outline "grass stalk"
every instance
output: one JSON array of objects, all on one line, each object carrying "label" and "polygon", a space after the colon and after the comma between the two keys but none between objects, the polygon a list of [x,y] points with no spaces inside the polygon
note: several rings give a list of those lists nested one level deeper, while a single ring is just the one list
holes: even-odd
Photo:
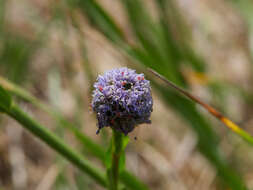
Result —
[{"label": "grass stalk", "polygon": [[202,106],[204,108],[212,115],[222,122],[222,123],[239,136],[247,142],[252,145],[253,145],[253,136],[249,134],[249,133],[245,131],[232,121],[226,117],[221,114],[221,113],[211,106],[207,104],[201,100],[197,97],[191,94],[185,90],[181,88],[175,84],[168,80],[164,77],[155,71],[149,68],[148,69],[148,70],[162,80],[171,87],[178,91],[179,92],[183,95],[187,97],[191,100]]},{"label": "grass stalk", "polygon": [[13,104],[12,104],[11,108],[6,112],[8,115],[14,119],[30,132],[34,135],[40,139],[65,158],[82,171],[89,175],[91,177],[99,184],[105,187],[107,186],[107,181],[105,176],[102,171],[92,165],[89,161],[85,159],[66,144],[58,137],[51,132],[43,126],[33,119],[26,113],[20,109],[17,105]]},{"label": "grass stalk", "polygon": [[[92,141],[89,137],[84,134],[80,132],[78,128],[70,122],[64,118],[62,114],[58,111],[53,109],[51,106],[46,104],[42,102],[30,93],[24,89],[15,84],[0,76],[0,85],[10,92],[14,95],[28,102],[29,102],[38,108],[46,112],[62,126],[71,131],[83,146],[93,155],[99,159],[104,162],[106,153],[103,148],[103,147],[99,145]],[[123,184],[125,184],[129,189],[136,190],[148,190],[148,187],[135,176],[129,172],[125,170],[123,170],[119,177]]]}]

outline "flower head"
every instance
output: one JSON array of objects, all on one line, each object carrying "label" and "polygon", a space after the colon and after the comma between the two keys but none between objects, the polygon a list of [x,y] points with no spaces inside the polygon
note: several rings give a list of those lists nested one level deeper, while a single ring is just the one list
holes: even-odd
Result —
[{"label": "flower head", "polygon": [[94,86],[92,105],[93,110],[96,114],[98,122],[98,127],[97,134],[103,127],[107,127],[109,126],[116,130],[120,131],[126,135],[134,129],[138,125],[144,123],[148,123],[152,122],[149,119],[152,111],[153,103],[151,93],[150,82],[144,78],[144,74],[137,74],[134,70],[126,68],[121,68],[117,69],[114,69],[107,72],[102,76],[99,75],[96,82]]}]

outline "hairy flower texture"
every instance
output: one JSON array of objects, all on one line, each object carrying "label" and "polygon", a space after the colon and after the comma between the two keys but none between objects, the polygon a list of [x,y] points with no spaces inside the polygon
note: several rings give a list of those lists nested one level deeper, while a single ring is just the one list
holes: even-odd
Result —
[{"label": "hairy flower texture", "polygon": [[114,69],[107,72],[102,76],[99,75],[96,82],[94,86],[92,105],[93,110],[96,114],[98,122],[98,126],[97,135],[103,127],[107,127],[109,126],[116,130],[120,131],[126,135],[134,129],[137,125],[151,122],[149,119],[152,111],[153,103],[151,93],[150,82],[144,78],[144,74],[137,74],[134,70],[126,68],[121,68],[117,69]]}]

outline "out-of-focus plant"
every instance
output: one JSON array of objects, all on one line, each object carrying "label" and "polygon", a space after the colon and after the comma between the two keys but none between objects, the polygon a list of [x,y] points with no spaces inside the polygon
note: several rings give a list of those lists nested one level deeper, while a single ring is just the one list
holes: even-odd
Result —
[{"label": "out-of-focus plant", "polygon": [[253,5],[252,1],[248,0],[228,0],[233,3],[237,9],[238,9],[245,20],[248,26],[249,32],[249,47],[248,47],[250,50],[252,62],[253,48],[253,17],[252,18],[253,12],[252,14]]},{"label": "out-of-focus plant", "polygon": [[106,186],[106,180],[104,175],[100,170],[93,166],[92,165],[89,161],[84,159],[81,155],[77,153],[71,148],[67,145],[58,137],[43,126],[33,119],[26,113],[19,108],[19,106],[14,103],[11,97],[7,91],[4,88],[0,87],[0,110],[14,119],[34,135],[41,139],[43,141],[56,151],[75,165],[83,171],[85,172],[93,178],[100,184],[103,186]]},{"label": "out-of-focus plant", "polygon": [[[63,18],[67,20],[69,15],[64,15],[65,11],[73,10],[76,14],[76,10],[81,10],[89,18],[91,25],[98,29],[102,33],[134,63],[139,63],[153,69],[178,85],[188,89],[188,85],[180,69],[184,66],[190,67],[197,72],[205,72],[205,65],[203,60],[199,57],[191,46],[190,32],[184,22],[173,0],[154,0],[158,16],[157,20],[153,18],[141,0],[121,0],[136,41],[136,44],[129,44],[127,38],[111,17],[107,13],[95,0],[66,0],[70,6],[66,6],[62,3],[55,6],[57,19]],[[149,189],[139,179],[128,172],[124,168],[124,149],[129,139],[119,132],[128,133],[129,131],[124,127],[117,130],[118,125],[112,123],[122,124],[119,118],[124,116],[113,113],[108,120],[113,128],[113,138],[108,152],[84,134],[78,128],[63,117],[59,110],[53,108],[43,103],[23,89],[3,78],[0,78],[0,84],[6,89],[0,88],[0,110],[16,120],[28,130],[47,144],[93,179],[99,184],[110,189],[116,189],[121,188],[123,183],[126,188],[140,190]],[[172,90],[163,86],[151,77],[149,78],[155,88],[161,95],[167,105],[171,107],[185,119],[196,133],[198,137],[198,146],[199,150],[213,165],[217,171],[219,178],[232,189],[246,189],[244,183],[236,172],[232,168],[219,152],[218,143],[218,137],[212,129],[212,127],[198,110],[192,102],[185,98],[180,96]],[[0,38],[2,43],[0,45],[0,58],[1,72],[13,82],[18,83],[25,80],[28,75],[30,60],[36,49],[32,41],[27,41],[27,39],[9,32],[4,25],[4,9],[6,0],[0,1]],[[89,153],[99,159],[106,167],[107,171],[105,172],[95,167],[81,155],[65,144],[62,140],[33,119],[16,105],[10,96],[9,92],[29,102],[48,113],[57,121],[57,125],[62,126],[71,131]],[[125,88],[132,88],[131,84],[125,83],[120,84]],[[247,139],[252,143],[251,136],[245,133]],[[107,107],[102,109],[102,112],[111,110]],[[127,122],[133,122],[129,117]],[[85,67],[84,69],[88,70],[92,68]],[[100,117],[100,122],[105,122]],[[101,91],[99,85],[97,90]],[[64,11],[60,10],[64,7]],[[100,87],[104,90],[104,86]],[[129,129],[133,129],[132,125]]]},{"label": "out-of-focus plant", "polygon": [[[185,81],[181,71],[182,64],[186,64],[199,72],[204,72],[205,66],[201,58],[197,56],[183,32],[188,30],[182,21],[179,26],[177,21],[181,19],[179,13],[176,9],[174,1],[155,0],[155,3],[159,17],[158,20],[154,20],[144,6],[143,1],[139,0],[123,0],[121,1],[126,13],[136,40],[137,44],[133,45],[128,43],[123,33],[114,21],[100,5],[94,0],[79,1],[68,1],[79,7],[90,20],[90,23],[105,35],[111,42],[122,50],[133,62],[140,63],[153,69],[164,76],[168,79],[183,87],[188,87]],[[232,189],[245,189],[245,185],[239,176],[226,162],[219,152],[218,143],[218,137],[213,130],[211,126],[197,109],[193,103],[170,90],[153,81],[153,84],[161,94],[167,104],[173,108],[189,123],[198,136],[198,147],[201,153],[213,164],[217,171],[220,178]]]},{"label": "out-of-focus plant", "polygon": [[[2,86],[12,94],[22,99],[31,103],[35,106],[51,115],[57,122],[58,120],[59,125],[72,132],[79,141],[83,146],[83,148],[103,162],[104,165],[110,166],[110,160],[111,150],[107,154],[103,147],[99,145],[94,142],[87,136],[83,133],[75,126],[70,122],[65,119],[58,111],[46,104],[41,102],[37,98],[33,96],[28,92],[11,82],[1,77],[0,78],[0,86]],[[130,173],[126,171],[122,165],[125,162],[121,162],[121,171],[119,175],[119,179],[124,185],[130,189],[137,190],[146,190],[149,188],[144,184],[136,177]],[[9,102],[10,96],[4,90],[2,98],[5,102]],[[127,138],[122,136],[123,142],[122,147],[126,146]]]},{"label": "out-of-focus plant", "polygon": [[151,69],[149,69],[152,73],[165,82],[171,87],[194,102],[200,105],[208,111],[208,112],[219,120],[226,126],[230,129],[236,134],[240,136],[242,138],[247,142],[252,145],[253,145],[253,138],[250,134],[245,131],[232,121],[226,117],[221,114],[221,113],[211,106],[207,104],[195,96],[191,94],[183,89],[174,84],[159,74],[153,70]]}]

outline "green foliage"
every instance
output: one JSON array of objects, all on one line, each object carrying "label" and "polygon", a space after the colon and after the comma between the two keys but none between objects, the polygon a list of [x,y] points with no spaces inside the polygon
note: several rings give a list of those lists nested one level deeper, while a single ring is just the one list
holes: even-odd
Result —
[{"label": "green foliage", "polygon": [[29,62],[32,54],[32,48],[30,43],[27,43],[27,40],[21,37],[12,35],[10,34],[4,34],[3,47],[3,48],[0,52],[0,65],[3,70],[4,68],[4,75],[8,77],[11,80],[15,82],[21,82],[27,79],[27,74],[29,66]]},{"label": "green foliage", "polygon": [[117,42],[123,40],[123,36],[122,32],[117,25],[113,22],[111,18],[96,2],[97,1],[91,0],[85,1],[81,0],[77,0],[73,1],[74,0],[69,0],[70,3],[76,3],[76,6],[80,7],[83,10],[87,13],[87,15],[91,21],[91,23],[97,24],[96,25],[97,27],[104,32],[104,34],[114,42]]},{"label": "green foliage", "polygon": [[177,95],[170,90],[160,86],[155,83],[154,84],[168,104],[174,108],[180,115],[182,115],[194,130],[198,136],[198,147],[200,152],[216,167],[218,174],[224,182],[230,185],[232,189],[246,189],[246,188],[241,179],[234,170],[230,168],[225,160],[221,155],[219,151],[218,144],[218,140],[216,134],[212,131],[211,127],[205,119],[198,112],[194,104],[187,99],[183,97]]},{"label": "green foliage", "polygon": [[[53,4],[55,21],[64,20],[63,26],[67,23],[68,15],[64,14],[68,8],[75,11],[77,9],[82,11],[89,20],[91,25],[99,30],[114,45],[131,58],[131,61],[154,69],[170,80],[187,89],[188,85],[182,73],[182,67],[189,67],[198,72],[205,72],[205,64],[201,57],[197,55],[191,44],[191,34],[179,12],[175,3],[171,0],[155,0],[155,6],[158,14],[156,18],[152,17],[143,0],[121,0],[120,2],[124,8],[134,36],[136,44],[129,44],[126,38],[120,28],[112,18],[96,0],[67,0],[58,4]],[[45,111],[55,119],[57,126],[62,127],[72,132],[77,140],[81,143],[84,154],[89,154],[99,159],[104,164],[107,169],[109,178],[112,182],[116,180],[113,171],[113,167],[117,167],[121,188],[136,190],[146,190],[149,188],[125,169],[125,159],[124,150],[129,140],[126,136],[116,140],[114,138],[109,149],[106,153],[104,147],[96,143],[91,139],[80,131],[78,126],[74,125],[63,117],[59,111],[41,102],[23,89],[16,85],[7,82],[0,78],[0,111],[5,112],[11,117],[16,120],[34,135],[38,137],[65,158],[75,165],[82,171],[93,179],[99,184],[105,188],[108,184],[108,179],[103,171],[96,167],[81,155],[68,146],[58,137],[21,110],[17,105],[13,104],[12,99],[9,92],[29,102]],[[157,83],[151,79],[154,87],[160,94],[163,99],[165,104],[174,109],[189,125],[197,135],[198,139],[198,149],[209,161],[215,168],[220,179],[233,190],[242,189],[246,189],[245,185],[240,176],[228,163],[221,154],[218,146],[219,142],[219,138],[213,130],[211,125],[206,119],[198,110],[192,102],[180,96],[173,91]],[[0,60],[1,74],[5,76],[16,83],[24,82],[27,78],[30,66],[30,60],[36,49],[35,43],[19,35],[11,33],[5,26],[5,6],[6,0],[0,2]],[[252,32],[251,3],[247,0],[232,1],[238,6],[249,24],[250,32]],[[60,189],[67,187],[71,187],[63,173],[60,173],[56,181],[55,188]],[[89,181],[83,180],[79,175],[76,177],[78,189],[90,189],[87,185]],[[210,87],[216,95],[222,96],[222,87],[214,85]],[[112,156],[116,153],[120,153],[121,155],[117,166]],[[242,92],[248,101],[252,103],[253,96]],[[89,70],[94,69],[88,65],[84,65],[84,69]],[[90,83],[93,79],[89,75]],[[66,1],[69,6],[63,5]],[[250,135],[247,140],[251,141]],[[39,38],[43,38],[42,34]]]},{"label": "green foliage", "polygon": [[[57,121],[59,126],[61,126],[70,131],[74,134],[76,138],[83,146],[82,146],[85,151],[96,157],[103,162],[106,166],[110,165],[111,157],[110,153],[108,153],[109,152],[111,152],[109,147],[108,152],[106,153],[103,147],[97,144],[91,139],[83,133],[74,125],[64,118],[61,113],[60,113],[49,106],[48,105],[41,102],[35,97],[33,96],[22,88],[16,85],[5,79],[0,77],[0,86],[3,85],[9,91],[14,95],[22,99],[32,103],[33,105],[46,112],[53,118]],[[123,170],[120,174],[120,179],[122,183],[130,189],[135,190],[148,190],[148,187],[144,184],[135,176],[131,174],[125,170]],[[122,149],[124,149],[125,148],[129,140],[128,136],[123,138]],[[124,156],[123,154],[123,158],[120,164],[120,168],[124,169]]]},{"label": "green foliage", "polygon": [[[171,10],[168,6],[163,6],[166,1],[157,1],[160,14],[160,20],[158,23],[154,21],[144,7],[142,1],[138,0],[121,0],[124,6],[136,38],[138,41],[140,46],[133,46],[126,43],[122,44],[122,39],[116,44],[130,56],[134,62],[137,62],[154,69],[161,74],[170,80],[181,86],[186,87],[187,85],[181,73],[181,66],[179,66],[185,62],[198,71],[204,71],[204,66],[203,62],[194,52],[185,39],[177,41],[171,27],[174,26],[174,33],[177,28],[177,23],[172,23],[165,19]],[[155,86],[164,98],[165,102],[172,107],[187,121],[198,136],[199,141],[198,146],[201,153],[213,164],[222,180],[232,189],[246,189],[240,177],[230,168],[225,160],[221,156],[217,145],[218,141],[217,135],[213,132],[212,128],[204,118],[190,101],[181,97],[177,94],[157,84]],[[89,11],[82,7],[94,26],[98,28],[109,39],[115,39],[112,35],[108,37],[107,28],[111,26],[114,22],[112,19],[108,20],[103,20],[103,28],[101,29],[101,21],[97,21],[98,17],[97,16],[102,9],[100,5],[93,0],[85,1],[96,5]],[[111,33],[113,34],[117,33],[117,29]],[[173,1],[167,1],[172,5]],[[104,10],[102,14],[107,14]],[[108,15],[106,18],[110,18]]]},{"label": "green foliage", "polygon": [[8,110],[10,110],[12,102],[12,99],[9,93],[1,86],[0,87],[0,111],[4,112],[8,112]]},{"label": "green foliage", "polygon": [[[253,2],[250,0],[227,0],[230,2],[233,4],[234,4],[235,8],[239,10],[240,13],[246,22],[248,27],[249,37],[251,39],[253,35],[253,11],[252,13],[253,7]],[[252,40],[249,40],[249,47],[251,59],[251,63],[253,63],[253,51]]]},{"label": "green foliage", "polygon": [[6,0],[1,0],[0,3],[0,34],[2,34],[4,26],[5,11],[6,4]]},{"label": "green foliage", "polygon": [[32,119],[29,115],[22,111],[18,106],[14,105],[12,105],[11,109],[8,110],[7,114],[11,117],[17,121],[25,128],[35,136],[42,140],[45,143],[68,160],[77,167],[81,170],[86,173],[90,176],[95,180],[97,181],[97,183],[103,186],[106,186],[106,180],[104,175],[103,172],[98,169],[99,168],[94,167],[92,163],[85,159],[62,141],[61,139],[47,129],[36,121]]}]

